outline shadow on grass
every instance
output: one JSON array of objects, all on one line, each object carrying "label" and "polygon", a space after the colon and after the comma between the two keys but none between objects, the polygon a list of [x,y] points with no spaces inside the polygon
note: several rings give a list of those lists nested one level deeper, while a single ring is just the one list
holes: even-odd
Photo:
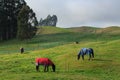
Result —
[{"label": "shadow on grass", "polygon": [[75,70],[74,72],[78,73],[83,72],[85,72],[85,70]]},{"label": "shadow on grass", "polygon": [[92,59],[95,61],[102,61],[111,62],[113,60],[101,59]]},{"label": "shadow on grass", "polygon": [[18,52],[21,54],[27,54],[31,53],[27,51],[23,53]]}]

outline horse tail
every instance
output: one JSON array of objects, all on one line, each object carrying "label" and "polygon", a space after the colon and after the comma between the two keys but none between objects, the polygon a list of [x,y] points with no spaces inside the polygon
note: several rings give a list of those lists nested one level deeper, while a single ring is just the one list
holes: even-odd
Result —
[{"label": "horse tail", "polygon": [[94,58],[94,50],[92,48],[88,48],[91,50],[92,57]]}]

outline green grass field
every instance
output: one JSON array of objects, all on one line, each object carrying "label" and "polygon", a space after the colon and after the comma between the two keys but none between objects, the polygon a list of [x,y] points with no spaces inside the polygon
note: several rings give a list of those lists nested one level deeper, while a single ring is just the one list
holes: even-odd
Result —
[{"label": "green grass field", "polygon": [[[60,28],[50,27],[42,27],[42,29],[39,29],[36,36],[33,39],[24,41],[12,40],[0,43],[0,80],[120,80],[120,28],[116,27],[111,27],[102,29],[96,28],[85,27],[79,28],[64,29]],[[35,67],[35,58],[37,58],[38,57],[47,57],[51,59],[56,65],[56,72],[51,72],[51,66],[49,72],[43,72],[43,66],[40,67],[41,72],[36,72]],[[78,62],[77,58],[77,55],[79,51],[79,50],[84,47],[91,47],[93,48],[95,53],[95,57],[92,61],[88,61],[88,56],[85,56],[85,60],[80,59]],[[21,47],[21,46],[25,48],[25,52],[24,54],[20,54],[19,48]],[[79,44],[75,44],[75,41],[79,41]]]}]

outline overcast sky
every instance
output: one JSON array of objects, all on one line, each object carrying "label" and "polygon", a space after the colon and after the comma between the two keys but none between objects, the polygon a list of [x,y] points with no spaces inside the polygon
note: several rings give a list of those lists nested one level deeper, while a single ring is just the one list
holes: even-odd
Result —
[{"label": "overcast sky", "polygon": [[115,25],[120,26],[120,0],[25,0],[29,6],[33,9],[36,14],[38,20],[39,22],[40,18],[46,18],[48,14],[53,15],[57,15],[58,19],[57,27],[65,27],[63,28],[72,27],[87,26],[102,27],[114,26]]}]

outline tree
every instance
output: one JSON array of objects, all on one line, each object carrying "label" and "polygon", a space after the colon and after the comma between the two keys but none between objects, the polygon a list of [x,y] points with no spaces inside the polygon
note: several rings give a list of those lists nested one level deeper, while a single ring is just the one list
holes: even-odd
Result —
[{"label": "tree", "polygon": [[51,20],[50,25],[55,26],[56,26],[57,22],[57,16],[55,15],[54,14],[51,18]]},{"label": "tree", "polygon": [[17,17],[19,12],[22,7],[22,6],[26,4],[24,0],[0,0],[0,32],[1,30],[0,35],[0,40],[6,40],[11,39],[16,37],[17,29]]},{"label": "tree", "polygon": [[26,5],[24,5],[20,11],[18,15],[18,20],[17,18],[18,24],[18,29],[17,34],[17,38],[22,40],[26,39],[30,39],[31,38],[35,35],[36,31],[36,27],[35,27],[37,24],[37,20],[35,16],[35,14],[32,9],[28,8],[30,7]]},{"label": "tree", "polygon": [[[7,40],[11,39],[16,38],[18,30],[17,25],[18,25],[17,22],[18,24],[17,20],[18,14],[20,11],[23,5],[27,5],[25,1],[23,0],[0,0],[0,41]],[[29,19],[31,22],[36,23],[32,25],[37,25],[37,21],[36,17],[31,17],[31,20]],[[31,16],[35,16],[35,14],[31,9],[31,14],[32,12]]]},{"label": "tree", "polygon": [[57,16],[56,15],[50,16],[52,15],[48,15],[47,18],[46,17],[43,21],[42,17],[39,22],[39,26],[56,26],[57,22]]}]

